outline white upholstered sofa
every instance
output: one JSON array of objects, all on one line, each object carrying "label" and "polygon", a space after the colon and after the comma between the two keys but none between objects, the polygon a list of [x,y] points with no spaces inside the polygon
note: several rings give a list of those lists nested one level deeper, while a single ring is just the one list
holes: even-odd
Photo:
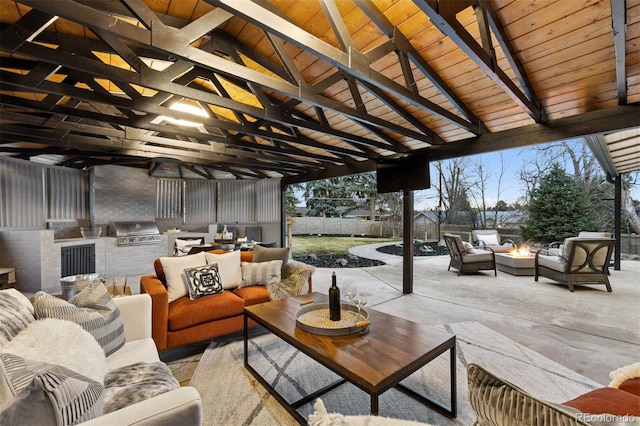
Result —
[{"label": "white upholstered sofa", "polygon": [[[202,404],[200,396],[196,389],[191,387],[178,387],[172,389],[124,407],[89,419],[85,416],[80,423],[84,425],[141,425],[145,424],[162,425],[172,425],[176,424],[195,425],[202,425]],[[106,357],[106,373],[133,366],[144,365],[139,363],[161,365],[165,371],[170,371],[160,360],[155,344],[151,336],[151,299],[146,293],[113,299],[120,313],[124,326],[124,344]],[[0,416],[6,415],[13,403],[21,394],[17,396],[12,394],[12,383],[8,383],[6,358],[2,358],[4,362],[0,364]],[[25,425],[36,422],[41,423],[34,413],[35,409],[18,411],[12,416],[5,416],[0,423]],[[17,341],[24,330],[9,339],[6,332],[0,336],[0,354],[5,357],[12,341]],[[25,306],[33,314],[34,307],[31,301],[14,289],[0,291],[9,294]],[[88,344],[81,347],[70,348],[71,353],[87,357],[86,363],[90,363]],[[1,304],[0,311],[8,312],[12,308],[5,303],[14,299],[0,297]],[[55,319],[52,321],[64,321],[65,330],[72,330],[79,325],[70,321]],[[60,345],[71,345],[64,330],[60,336],[52,336],[52,340],[68,340]],[[67,424],[59,418],[50,420],[45,424]],[[40,350],[45,358],[44,362],[51,362],[49,357],[53,355]],[[36,324],[50,319],[36,320],[26,319]],[[55,411],[56,403],[54,397],[44,397],[52,400]],[[18,354],[26,357],[25,350]],[[133,374],[142,374],[140,369]],[[172,375],[171,380],[178,384]],[[103,410],[101,405],[97,410]]]}]

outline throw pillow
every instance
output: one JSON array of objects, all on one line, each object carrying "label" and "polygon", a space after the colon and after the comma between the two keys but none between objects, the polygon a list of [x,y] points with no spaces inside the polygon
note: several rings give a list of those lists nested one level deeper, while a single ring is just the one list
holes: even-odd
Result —
[{"label": "throw pillow", "polygon": [[168,296],[168,302],[170,303],[180,298],[188,295],[188,286],[184,270],[188,268],[203,266],[207,264],[204,251],[197,254],[177,257],[161,257],[160,260],[166,280]]},{"label": "throw pillow", "polygon": [[584,413],[595,414],[610,414],[623,416],[625,415],[640,416],[640,397],[633,394],[616,388],[608,387],[603,387],[579,396],[569,401],[563,403],[563,404],[574,408]]},{"label": "throw pillow", "polygon": [[7,425],[49,425],[53,424],[61,426],[72,425],[93,419],[103,414],[103,396],[104,388],[102,384],[87,378],[62,366],[33,361],[11,354],[0,354],[2,360],[9,377],[17,380],[14,387],[18,393],[0,413],[0,424]]},{"label": "throw pillow", "polygon": [[141,362],[110,371],[105,378],[104,409],[105,414],[125,407],[138,402],[149,399],[157,395],[179,388],[180,386],[178,382],[164,362],[146,363]]},{"label": "throw pillow", "polygon": [[640,396],[640,378],[632,378],[634,379],[629,379],[621,383],[618,388],[625,391],[633,394],[637,396]]},{"label": "throw pillow", "polygon": [[274,260],[272,261],[256,263],[243,262],[241,263],[242,275],[242,281],[239,287],[245,287],[257,285],[274,285],[280,283],[281,280],[282,260]]},{"label": "throw pillow", "polygon": [[52,318],[65,319],[76,323],[93,335],[108,356],[123,346],[125,342],[124,327],[124,322],[119,310],[105,286],[98,280],[94,280],[67,302],[42,291],[35,294],[33,303],[37,319]]},{"label": "throw pillow", "polygon": [[21,301],[9,292],[1,291],[0,294],[0,345],[1,345],[11,340],[23,330],[31,323],[35,321],[34,316]]},{"label": "throw pillow", "polygon": [[576,418],[574,411],[535,397],[531,395],[509,382],[499,378],[477,364],[470,363],[467,368],[469,402],[477,417],[477,424],[506,425],[516,424],[521,425],[537,425],[540,419],[554,419],[547,424],[560,425],[577,425],[588,426],[588,423]]},{"label": "throw pillow", "polygon": [[468,254],[477,254],[477,252],[476,250],[471,243],[464,241],[463,242],[463,246]]},{"label": "throw pillow", "polygon": [[308,281],[311,274],[315,271],[315,267],[299,262],[291,260],[282,269],[281,281],[277,284],[269,285],[266,288],[271,300],[278,300],[302,294],[306,290],[308,290]]},{"label": "throw pillow", "polygon": [[213,264],[199,267],[185,269],[185,273],[187,277],[189,297],[191,300],[195,300],[203,296],[220,293],[224,290],[223,289],[217,264]]},{"label": "throw pillow", "polygon": [[223,288],[226,289],[237,288],[242,283],[241,259],[240,251],[235,251],[219,254],[206,252],[206,264],[217,264]]},{"label": "throw pillow", "polygon": [[477,235],[478,240],[484,242],[485,245],[490,246],[498,246],[500,245],[497,237],[494,233],[490,235]]},{"label": "throw pillow", "polygon": [[274,260],[281,260],[283,265],[286,265],[289,259],[290,255],[290,248],[277,248],[263,247],[259,245],[254,245],[252,262],[257,263],[262,262],[266,262]]},{"label": "throw pillow", "polygon": [[79,325],[70,321],[52,318],[46,318],[32,323],[11,341],[4,345],[0,349],[4,353],[17,355],[32,360],[61,366],[76,372],[101,384],[104,379],[107,369],[106,357],[102,348],[91,334]]},{"label": "throw pillow", "polygon": [[15,288],[8,288],[0,291],[0,293],[8,294],[12,296],[17,299],[20,303],[26,307],[29,312],[33,315],[34,313],[34,309],[32,304],[28,297]]}]

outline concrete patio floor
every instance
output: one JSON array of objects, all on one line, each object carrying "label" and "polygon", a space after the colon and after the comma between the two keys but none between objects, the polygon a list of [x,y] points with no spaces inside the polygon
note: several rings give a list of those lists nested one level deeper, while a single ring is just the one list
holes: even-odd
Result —
[{"label": "concrete patio floor", "polygon": [[612,293],[608,293],[604,286],[578,286],[573,294],[567,287],[542,277],[537,284],[532,276],[513,276],[499,270],[496,278],[491,270],[475,274],[458,276],[456,271],[447,271],[449,256],[416,257],[414,261],[414,286],[412,294],[402,294],[402,257],[380,253],[374,249],[380,244],[352,247],[351,253],[362,257],[383,260],[387,265],[364,268],[317,268],[313,276],[313,290],[327,294],[331,279],[331,271],[336,270],[339,286],[347,282],[356,283],[359,291],[366,290],[370,295],[367,307],[393,315],[432,325],[469,321],[477,321],[580,374],[605,385],[610,382],[609,373],[616,368],[640,361],[640,261],[622,261],[621,271],[611,270]]}]

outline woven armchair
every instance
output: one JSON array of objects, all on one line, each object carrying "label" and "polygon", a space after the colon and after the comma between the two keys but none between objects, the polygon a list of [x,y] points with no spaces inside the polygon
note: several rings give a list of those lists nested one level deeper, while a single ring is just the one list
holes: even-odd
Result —
[{"label": "woven armchair", "polygon": [[493,252],[490,248],[484,249],[477,249],[470,245],[466,247],[460,236],[451,234],[442,234],[450,255],[449,271],[452,267],[458,271],[458,276],[464,273],[475,272],[482,270],[494,270],[494,276],[498,276],[495,263],[495,256]]},{"label": "woven armchair", "polygon": [[539,277],[545,277],[568,286],[571,292],[575,291],[575,285],[605,285],[608,292],[612,291],[608,276],[608,268],[615,242],[613,238],[587,238],[573,237],[565,239],[561,248],[540,250],[536,252],[534,266],[535,281],[537,282]]},{"label": "woven armchair", "polygon": [[472,242],[475,247],[482,249],[490,248],[495,253],[507,253],[516,248],[516,245],[513,240],[507,239],[502,240],[497,230],[493,229],[487,230],[472,230]]}]

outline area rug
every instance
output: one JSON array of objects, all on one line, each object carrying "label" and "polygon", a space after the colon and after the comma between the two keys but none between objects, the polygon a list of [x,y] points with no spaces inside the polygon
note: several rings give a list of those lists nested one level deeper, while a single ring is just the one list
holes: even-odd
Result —
[{"label": "area rug", "polygon": [[[476,418],[466,396],[468,391],[466,369],[468,363],[477,363],[534,395],[553,402],[564,402],[601,385],[570,370],[477,322],[463,322],[437,326],[458,336],[456,348],[458,415],[455,419],[450,419],[427,407],[395,389],[391,389],[380,396],[380,416],[406,419],[438,425],[472,425]],[[243,341],[229,342],[214,342],[208,347],[198,365],[190,383],[201,393],[205,425],[293,425],[297,424],[286,411],[243,367]],[[263,334],[249,341],[249,363],[264,376],[289,401],[294,401],[336,380],[337,376],[272,334]],[[448,407],[449,403],[449,351],[401,382],[409,387]],[[370,398],[363,391],[348,383],[342,385],[321,397],[328,411],[351,415],[368,413]],[[306,419],[313,411],[313,402],[300,408],[300,412]]]}]

